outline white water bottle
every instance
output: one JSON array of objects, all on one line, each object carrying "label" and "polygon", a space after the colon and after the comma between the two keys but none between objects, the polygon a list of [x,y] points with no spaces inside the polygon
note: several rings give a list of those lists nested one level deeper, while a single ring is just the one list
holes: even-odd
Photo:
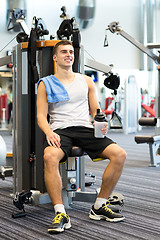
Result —
[{"label": "white water bottle", "polygon": [[105,115],[101,112],[100,113],[100,109],[97,109],[97,114],[95,116],[94,121],[95,119],[94,124],[95,122],[94,129],[94,136],[97,138],[103,138],[106,136],[102,134],[101,129],[105,127],[105,123],[107,122]]}]

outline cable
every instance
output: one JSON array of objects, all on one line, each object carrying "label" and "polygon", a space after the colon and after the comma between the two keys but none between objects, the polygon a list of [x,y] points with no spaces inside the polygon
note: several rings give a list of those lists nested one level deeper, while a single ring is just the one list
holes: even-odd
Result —
[{"label": "cable", "polygon": [[90,54],[89,53],[85,48],[84,50],[92,59],[96,61],[94,57]]},{"label": "cable", "polygon": [[11,40],[11,41],[6,44],[0,51],[1,52],[13,41],[16,37],[16,36],[12,39]]}]

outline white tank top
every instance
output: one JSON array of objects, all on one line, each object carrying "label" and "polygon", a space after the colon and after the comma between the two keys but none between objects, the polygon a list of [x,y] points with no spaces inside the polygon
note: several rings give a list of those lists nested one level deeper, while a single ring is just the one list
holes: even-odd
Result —
[{"label": "white tank top", "polygon": [[93,126],[90,121],[89,114],[88,93],[88,86],[85,79],[83,75],[78,73],[75,73],[75,78],[73,82],[71,84],[67,85],[63,84],[68,93],[70,100],[57,102],[55,103],[48,103],[48,112],[50,116],[50,123],[49,123],[52,130],[54,130],[60,128],[65,128],[73,126],[81,126],[93,128]]}]

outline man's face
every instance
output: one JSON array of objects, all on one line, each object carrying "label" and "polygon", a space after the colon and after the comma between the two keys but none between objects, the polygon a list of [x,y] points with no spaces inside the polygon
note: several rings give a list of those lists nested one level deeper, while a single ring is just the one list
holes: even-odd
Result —
[{"label": "man's face", "polygon": [[62,67],[69,67],[73,65],[74,59],[74,50],[72,45],[61,45],[57,48],[57,52],[53,57],[53,59],[57,64],[58,65]]}]

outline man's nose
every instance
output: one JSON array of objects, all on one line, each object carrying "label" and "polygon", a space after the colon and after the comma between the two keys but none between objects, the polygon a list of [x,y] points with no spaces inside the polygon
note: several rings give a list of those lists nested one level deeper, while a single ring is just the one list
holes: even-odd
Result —
[{"label": "man's nose", "polygon": [[67,51],[67,56],[71,56],[73,54],[69,51]]}]

